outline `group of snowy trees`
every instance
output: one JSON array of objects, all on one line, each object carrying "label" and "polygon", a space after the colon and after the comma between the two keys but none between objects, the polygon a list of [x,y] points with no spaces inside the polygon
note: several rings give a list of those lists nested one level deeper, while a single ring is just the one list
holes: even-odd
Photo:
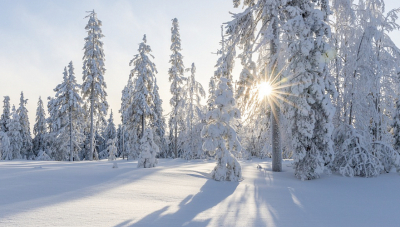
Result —
[{"label": "group of snowy trees", "polygon": [[[142,156],[143,136],[148,137],[153,139],[158,148],[157,156],[165,158],[169,157],[172,158],[181,157],[187,159],[201,158],[205,157],[201,147],[203,142],[199,135],[205,122],[204,114],[204,110],[200,103],[201,97],[206,96],[202,85],[195,78],[196,68],[194,62],[191,68],[185,69],[181,52],[181,44],[178,21],[176,18],[172,20],[171,52],[172,51],[170,58],[171,67],[168,72],[171,85],[170,89],[172,96],[170,101],[171,109],[168,122],[169,130],[168,140],[166,134],[166,123],[163,115],[162,102],[158,91],[159,89],[155,75],[157,72],[155,64],[151,60],[153,57],[145,35],[141,44],[139,45],[138,54],[131,60],[130,65],[134,67],[131,71],[128,82],[122,92],[121,105],[122,125],[119,126],[119,145],[124,157],[135,159]],[[184,76],[185,72],[190,72],[190,76]]]},{"label": "group of snowy trees", "polygon": [[[399,79],[400,51],[388,36],[389,32],[400,28],[396,21],[400,9],[393,10],[385,14],[385,5],[383,0],[334,0],[330,6],[328,0],[291,0],[287,1],[269,0],[252,0],[243,2],[244,11],[233,15],[233,20],[227,23],[227,34],[228,54],[240,58],[243,69],[237,82],[236,97],[241,103],[240,108],[246,115],[239,132],[244,148],[254,155],[262,157],[266,155],[271,156],[271,146],[276,142],[274,138],[281,136],[284,140],[281,151],[284,158],[294,158],[295,175],[302,180],[318,178],[323,171],[335,171],[347,176],[358,176],[371,177],[390,171],[393,167],[400,171],[399,142]],[[274,93],[260,102],[256,97],[258,85],[266,81],[274,85]],[[275,121],[279,122],[279,130],[271,132],[280,134],[270,134]],[[235,7],[241,6],[240,0],[233,0]],[[255,62],[253,56],[258,58]],[[236,49],[240,50],[237,55]]]},{"label": "group of snowy trees", "polygon": [[32,141],[29,122],[28,114],[28,110],[26,109],[27,99],[24,99],[24,94],[21,92],[19,108],[15,110],[15,106],[13,106],[10,112],[10,98],[7,96],[4,97],[3,106],[3,112],[1,116],[0,122],[1,126],[0,133],[0,159],[7,160],[26,158],[30,158],[34,156],[32,148]]},{"label": "group of snowy trees", "polygon": [[[50,116],[46,118],[42,100],[39,98],[33,141],[31,138],[25,100],[22,93],[19,108],[10,110],[9,98],[5,96],[3,112],[0,121],[1,159],[32,158],[43,160],[87,160],[119,157],[138,160],[138,167],[154,167],[157,163],[157,157],[190,159],[215,158],[218,164],[212,172],[213,179],[238,181],[242,178],[240,165],[236,158],[273,157],[279,172],[281,158],[292,158],[296,177],[305,180],[318,178],[323,172],[337,172],[346,176],[376,176],[395,168],[400,172],[400,68],[400,51],[387,34],[400,27],[396,22],[400,8],[386,13],[384,0],[333,0],[330,5],[328,0],[250,0],[246,1],[232,0],[235,7],[243,6],[243,12],[232,15],[233,19],[225,24],[214,74],[210,78],[206,105],[201,105],[201,99],[207,95],[201,84],[195,79],[196,69],[194,62],[189,69],[184,66],[178,20],[172,19],[169,76],[171,97],[170,101],[171,111],[164,116],[156,78],[157,70],[145,34],[136,54],[129,64],[132,68],[128,81],[122,92],[120,113],[122,122],[116,129],[111,111],[109,121],[105,120],[108,108],[106,88],[101,23],[94,11],[89,12],[83,67],[83,85],[76,83],[72,62],[64,69],[63,80],[54,90],[56,94],[48,100],[48,112]],[[237,81],[233,81],[232,74],[236,59],[239,59],[242,70]],[[269,83],[274,91],[268,96],[260,96],[261,84]],[[165,117],[168,116],[168,129]]]},{"label": "group of snowy trees", "polygon": [[399,171],[400,162],[398,142],[399,130],[398,120],[399,116],[399,79],[400,74],[399,65],[400,50],[389,37],[388,33],[400,27],[396,22],[400,9],[395,9],[385,13],[385,4],[383,0],[360,1],[357,5],[354,1],[333,1],[333,13],[334,21],[331,25],[332,31],[331,45],[335,55],[330,63],[330,72],[338,95],[332,100],[336,106],[336,112],[333,118],[334,129],[334,147],[337,153],[333,168],[344,175],[369,177],[378,175],[383,172],[389,172],[393,166]]},{"label": "group of snowy trees", "polygon": [[105,92],[106,84],[104,80],[104,60],[103,43],[99,40],[103,37],[101,28],[102,22],[98,20],[95,12],[91,11],[88,16],[89,20],[86,28],[88,35],[85,39],[83,63],[83,85],[78,84],[75,78],[74,66],[72,62],[64,69],[62,82],[54,88],[55,96],[48,98],[47,111],[49,115],[47,119],[42,99],[40,97],[37,106],[35,123],[33,129],[34,139],[31,138],[27,108],[25,99],[22,92],[19,107],[16,111],[14,106],[10,112],[10,100],[8,96],[4,97],[3,113],[1,117],[1,157],[6,160],[15,159],[58,160],[90,160],[99,158],[99,153],[104,155],[100,158],[107,158],[109,154],[108,150],[111,150],[110,155],[117,155],[114,148],[117,141],[117,135],[112,113],[107,125],[105,119],[108,107],[106,99],[107,93]]}]

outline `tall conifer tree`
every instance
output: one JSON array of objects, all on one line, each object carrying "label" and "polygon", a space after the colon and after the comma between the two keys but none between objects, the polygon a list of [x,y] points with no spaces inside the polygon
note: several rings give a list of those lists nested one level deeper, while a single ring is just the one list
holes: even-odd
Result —
[{"label": "tall conifer tree", "polygon": [[26,107],[26,106],[28,99],[24,99],[24,95],[23,92],[21,92],[19,108],[16,111],[19,116],[20,125],[21,127],[20,131],[21,135],[23,141],[21,149],[21,153],[22,157],[29,159],[29,158],[33,158],[32,147],[32,140],[31,136],[30,125],[28,115],[28,111]]},{"label": "tall conifer tree", "polygon": [[177,18],[172,19],[171,38],[172,43],[170,48],[172,52],[170,59],[171,67],[169,70],[169,80],[171,83],[170,91],[172,95],[170,102],[172,109],[169,122],[169,127],[173,128],[170,132],[175,134],[173,136],[174,140],[173,142],[174,146],[173,148],[175,157],[176,159],[178,155],[178,130],[179,122],[183,122],[182,109],[184,104],[183,93],[183,83],[185,79],[184,74],[184,70],[183,57],[180,52],[181,50],[181,41],[179,31],[179,24]]},{"label": "tall conifer tree", "polygon": [[90,104],[90,143],[89,160],[93,160],[94,139],[94,135],[98,125],[99,125],[100,121],[106,122],[105,118],[108,108],[108,104],[106,100],[107,94],[105,90],[107,87],[104,79],[104,75],[106,70],[104,66],[105,57],[103,49],[103,43],[101,40],[104,36],[101,29],[102,23],[97,17],[97,15],[94,10],[89,12],[89,14],[84,18],[90,18],[85,28],[88,34],[88,35],[85,39],[83,63],[83,81],[82,88],[83,98],[87,100]]}]

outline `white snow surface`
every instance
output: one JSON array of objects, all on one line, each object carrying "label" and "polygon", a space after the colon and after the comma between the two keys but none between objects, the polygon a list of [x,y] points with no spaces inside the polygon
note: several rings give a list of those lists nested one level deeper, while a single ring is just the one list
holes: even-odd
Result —
[{"label": "white snow surface", "polygon": [[99,161],[65,162],[43,161],[0,161],[0,226],[180,226],[308,226],[398,226],[400,222],[398,211],[400,197],[396,192],[400,187],[400,176],[393,171],[375,178],[343,177],[339,175],[322,175],[320,179],[301,181],[295,178],[290,159],[283,162],[283,172],[279,173],[271,172],[271,159],[241,161],[244,180],[240,182],[218,182],[211,179],[209,174],[215,165],[215,161],[206,161],[196,160],[188,162],[184,160],[160,159],[157,168],[137,168],[137,161],[129,161],[117,159],[118,168],[112,168],[113,163],[106,160]]}]

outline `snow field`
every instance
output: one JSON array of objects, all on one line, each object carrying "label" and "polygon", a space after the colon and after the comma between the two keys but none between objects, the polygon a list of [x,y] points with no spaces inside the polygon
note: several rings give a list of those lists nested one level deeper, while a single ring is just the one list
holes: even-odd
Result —
[{"label": "snow field", "polygon": [[[192,161],[160,159],[157,168],[136,168],[137,162],[117,159],[118,168],[112,169],[113,162],[103,161],[62,162],[43,161],[0,161],[0,226],[398,226],[400,222],[398,211],[400,199],[395,192],[400,186],[400,179],[397,173],[393,172],[374,178],[349,178],[338,175],[324,175],[319,179],[311,181],[301,181],[296,179],[289,160],[283,162],[283,172],[277,173],[271,171],[271,160],[267,159],[261,160],[241,161],[244,180],[240,182],[218,182],[211,179],[209,174],[215,165],[215,161]],[[263,169],[256,169],[259,163]]]}]

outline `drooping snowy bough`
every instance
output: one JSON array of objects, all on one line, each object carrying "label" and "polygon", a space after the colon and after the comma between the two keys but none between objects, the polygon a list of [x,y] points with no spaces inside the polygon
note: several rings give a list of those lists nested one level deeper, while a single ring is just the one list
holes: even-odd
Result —
[{"label": "drooping snowy bough", "polygon": [[333,136],[337,152],[334,162],[334,170],[345,176],[354,177],[354,176],[369,177],[375,177],[384,172],[388,173],[394,168],[400,173],[400,154],[388,144],[378,141],[371,143],[367,140],[368,137],[363,134],[361,130],[355,129],[352,125],[342,124],[339,128],[335,129]]},{"label": "drooping snowy bough", "polygon": [[158,159],[157,161],[156,156],[159,151],[159,147],[154,143],[153,138],[153,134],[151,129],[147,128],[144,132],[143,136],[140,140],[140,149],[141,151],[138,162],[138,168],[148,168],[155,167],[157,163],[158,165]]},{"label": "drooping snowy bough", "polygon": [[237,135],[234,129],[230,124],[234,118],[240,118],[240,111],[235,106],[235,101],[232,90],[228,86],[228,79],[224,78],[220,78],[219,84],[215,92],[214,108],[207,113],[207,124],[203,128],[201,135],[205,140],[203,146],[203,150],[209,153],[211,156],[216,155],[217,161],[217,165],[211,173],[213,179],[219,181],[238,181],[242,179],[241,167],[232,152],[241,152],[241,145],[238,140]]}]

